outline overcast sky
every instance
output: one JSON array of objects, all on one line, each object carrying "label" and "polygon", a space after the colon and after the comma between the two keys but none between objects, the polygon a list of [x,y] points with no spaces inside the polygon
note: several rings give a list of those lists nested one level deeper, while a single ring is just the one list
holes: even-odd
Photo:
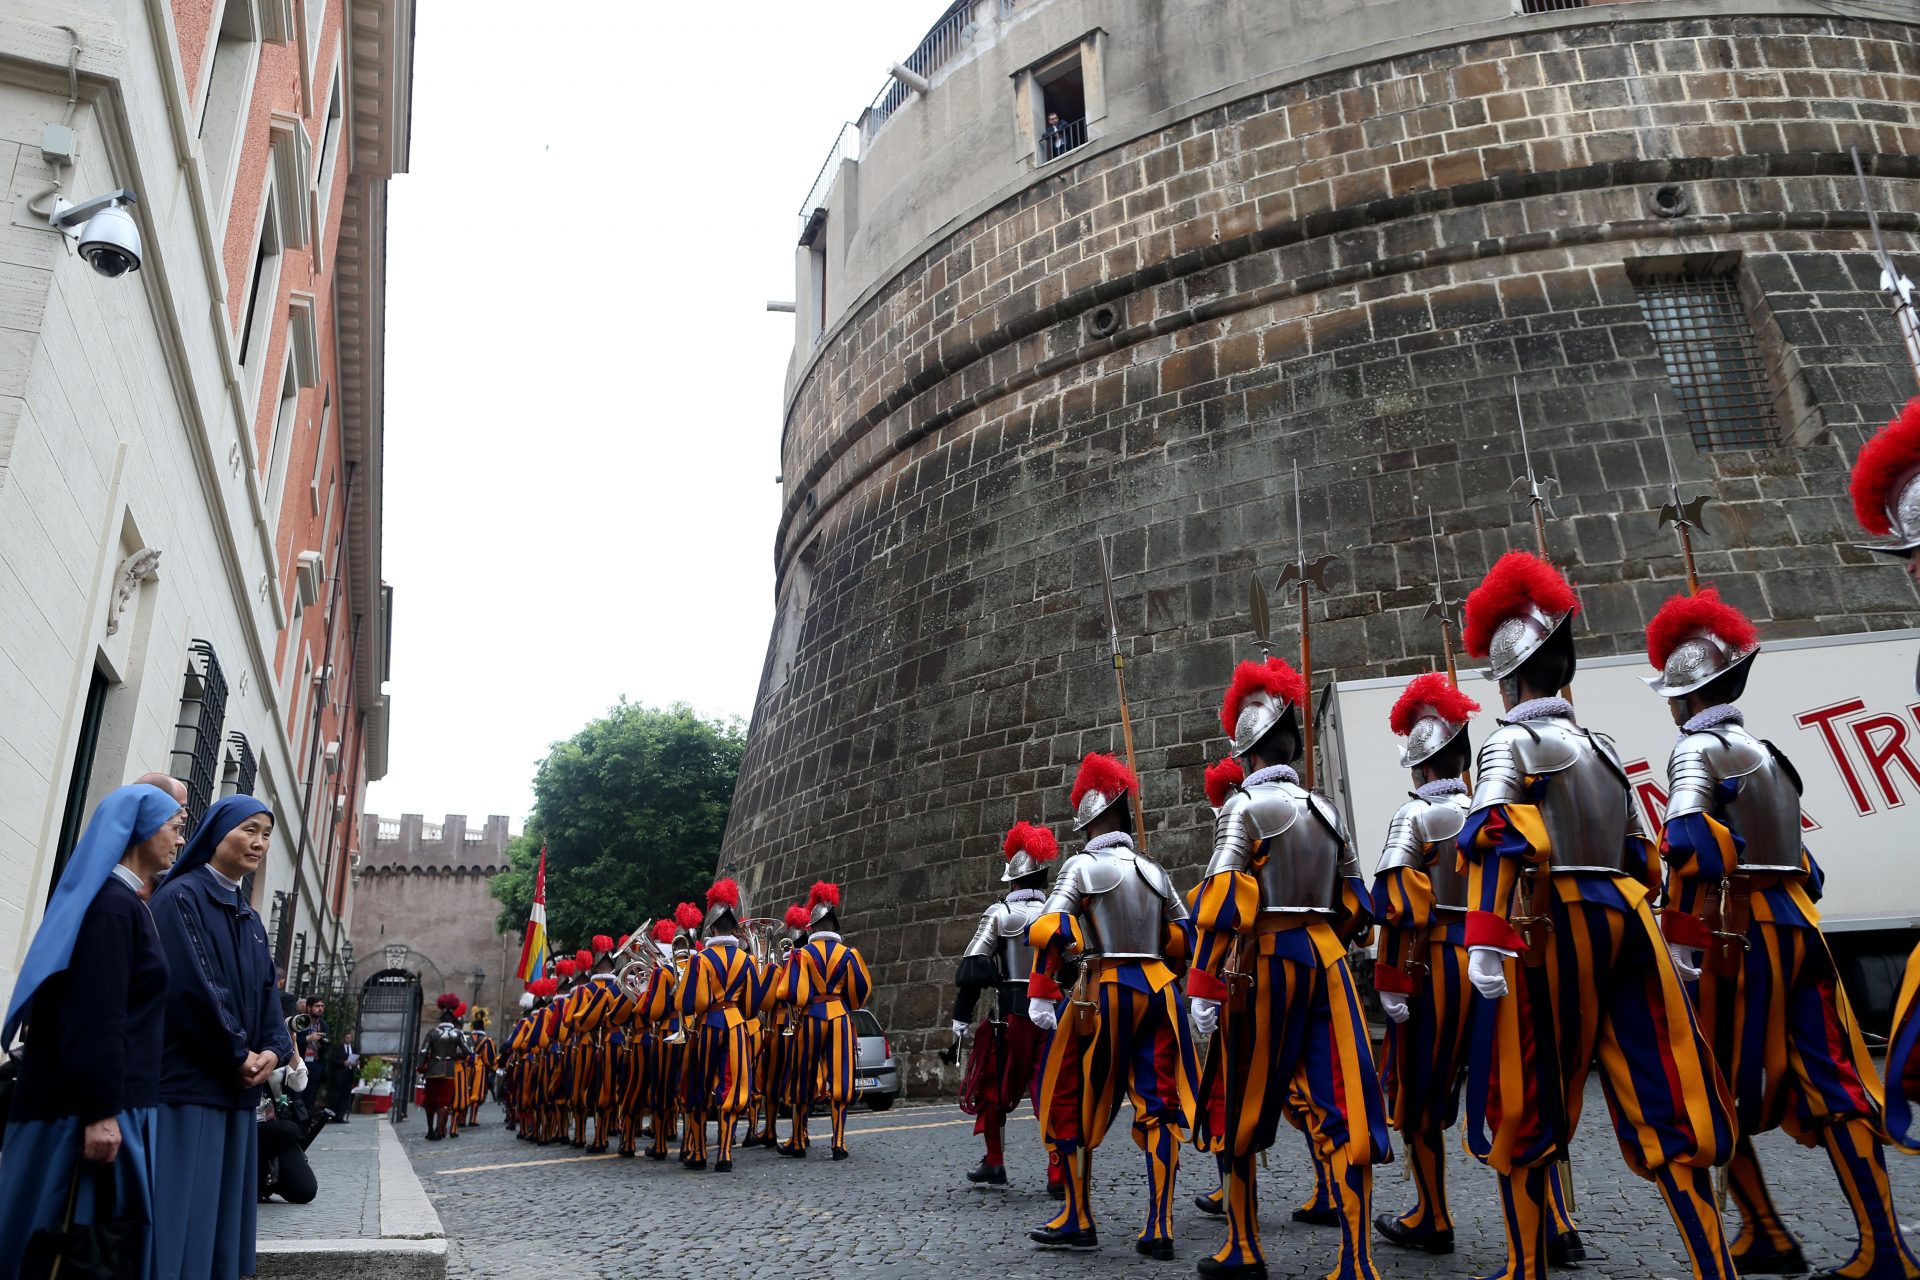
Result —
[{"label": "overcast sky", "polygon": [[763,0],[710,5],[596,3],[567,10],[573,21],[527,21],[524,5],[474,0],[424,0],[417,18],[410,171],[391,183],[388,260],[384,574],[395,590],[389,773],[368,791],[370,813],[508,813],[521,828],[538,759],[619,698],[749,718],[771,623],[782,389],[793,317],[765,311],[766,300],[792,298],[798,208],[842,122],[855,117],[945,7],[944,0]]}]

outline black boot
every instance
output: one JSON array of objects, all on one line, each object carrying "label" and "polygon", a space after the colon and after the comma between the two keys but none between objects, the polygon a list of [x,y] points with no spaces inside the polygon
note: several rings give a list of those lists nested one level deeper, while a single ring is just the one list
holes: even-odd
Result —
[{"label": "black boot", "polygon": [[1211,1195],[1198,1195],[1194,1197],[1194,1206],[1204,1213],[1215,1216],[1225,1216],[1224,1197],[1217,1198]]},{"label": "black boot", "polygon": [[1780,1252],[1750,1250],[1734,1257],[1736,1268],[1741,1275],[1802,1275],[1812,1270],[1797,1243]]},{"label": "black boot", "polygon": [[[1549,1237],[1547,1250],[1549,1267],[1565,1268],[1586,1259],[1587,1255],[1582,1240],[1576,1230]],[[1802,1266],[1795,1271],[1804,1271],[1806,1267]],[[1741,1270],[1745,1270],[1744,1264],[1739,1264]]]},{"label": "black boot", "polygon": [[1221,1262],[1208,1256],[1197,1261],[1196,1269],[1199,1275],[1210,1280],[1267,1280],[1268,1272],[1264,1262],[1245,1264],[1233,1264]]},{"label": "black boot", "polygon": [[1439,1232],[1420,1232],[1407,1228],[1389,1214],[1378,1214],[1373,1222],[1379,1232],[1388,1242],[1401,1248],[1421,1250],[1434,1255],[1451,1254],[1454,1250],[1454,1236],[1451,1230]]},{"label": "black boot", "polygon": [[1029,1239],[1044,1246],[1091,1249],[1098,1246],[1097,1233],[1095,1229],[1052,1228],[1043,1226],[1029,1231]]},{"label": "black boot", "polygon": [[992,1165],[983,1159],[980,1164],[966,1173],[966,1178],[969,1182],[977,1184],[1004,1185],[1007,1180],[1004,1165]]},{"label": "black boot", "polygon": [[1174,1247],[1171,1239],[1157,1239],[1137,1238],[1134,1247],[1137,1253],[1161,1261],[1171,1261],[1174,1257]]}]

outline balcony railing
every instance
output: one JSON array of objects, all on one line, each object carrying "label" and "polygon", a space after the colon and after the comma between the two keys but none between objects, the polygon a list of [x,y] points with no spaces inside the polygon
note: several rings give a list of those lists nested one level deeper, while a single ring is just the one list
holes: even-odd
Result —
[{"label": "balcony railing", "polygon": [[842,162],[847,159],[858,159],[860,132],[852,123],[845,123],[840,130],[799,211],[799,216],[804,221],[812,217],[815,210],[826,207],[834,185],[838,178]]},{"label": "balcony railing", "polygon": [[1084,117],[1047,127],[1042,133],[1037,145],[1037,161],[1042,166],[1084,145],[1087,140],[1087,124]]},{"label": "balcony railing", "polygon": [[[907,69],[927,80],[970,45],[972,40],[972,4],[965,4],[949,14],[927,34],[918,47],[902,63]],[[904,81],[891,77],[874,98],[861,124],[869,137],[873,135],[898,108],[906,102],[912,90]],[[1003,0],[1002,15],[1010,11]]]}]

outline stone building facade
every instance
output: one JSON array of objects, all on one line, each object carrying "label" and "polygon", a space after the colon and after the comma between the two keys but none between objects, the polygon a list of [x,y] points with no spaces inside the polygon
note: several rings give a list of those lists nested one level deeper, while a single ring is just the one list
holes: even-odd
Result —
[{"label": "stone building facade", "polygon": [[[417,813],[390,819],[365,814],[360,835],[362,854],[353,874],[355,908],[353,918],[354,986],[385,967],[403,967],[419,972],[427,1001],[446,990],[498,1014],[516,1002],[523,985],[514,978],[522,942],[516,934],[501,934],[494,928],[500,906],[488,892],[488,878],[507,869],[508,817],[492,814],[477,828],[463,815],[447,815],[440,824],[429,824]],[[407,954],[398,966],[389,965],[386,947],[405,947]]]},{"label": "stone building facade", "polygon": [[[1201,765],[1221,753],[1216,701],[1235,660],[1250,656],[1247,576],[1273,580],[1295,553],[1292,466],[1304,484],[1305,555],[1336,551],[1344,563],[1312,608],[1320,680],[1411,674],[1436,662],[1427,506],[1436,508],[1443,574],[1454,597],[1531,532],[1507,487],[1519,469],[1515,379],[1538,468],[1561,483],[1549,547],[1582,591],[1584,652],[1627,653],[1682,574],[1671,533],[1656,525],[1668,478],[1654,413],[1663,406],[1683,484],[1718,499],[1699,570],[1778,638],[1914,626],[1920,613],[1899,571],[1860,552],[1844,491],[1851,454],[1915,389],[1884,295],[1848,148],[1859,148],[1892,253],[1912,263],[1920,238],[1920,18],[1849,0],[1648,0],[1529,13],[1511,0],[1282,7],[1241,0],[997,0],[949,9],[956,36],[906,62],[927,88],[883,95],[846,134],[803,209],[798,328],[786,406],[776,619],[724,852],[756,897],[785,900],[819,877],[845,881],[849,929],[875,967],[878,1011],[921,1080],[937,1072],[954,958],[993,889],[1000,834],[1018,817],[1067,827],[1067,788],[1079,756],[1118,740],[1095,536],[1110,536],[1151,843],[1185,889],[1210,845]],[[1058,157],[1036,151],[1034,122],[1057,102],[1079,110],[1084,139]]]},{"label": "stone building facade", "polygon": [[[279,964],[324,973],[338,958],[352,909],[347,890],[366,784],[386,771],[388,590],[381,571],[386,189],[408,163],[413,0],[37,0],[0,6],[0,586],[0,982],[3,1001],[73,840],[104,793],[149,770],[181,778],[194,820],[221,795],[250,791],[271,804],[277,823],[272,853],[253,882],[256,905],[275,922]],[[112,278],[97,273],[51,221],[56,197],[80,203],[122,189],[141,245],[138,269]]]}]

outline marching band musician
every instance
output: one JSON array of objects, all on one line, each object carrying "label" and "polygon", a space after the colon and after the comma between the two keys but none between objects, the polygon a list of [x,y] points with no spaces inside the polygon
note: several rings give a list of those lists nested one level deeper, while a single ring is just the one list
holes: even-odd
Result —
[{"label": "marching band musician", "polygon": [[[1864,549],[1902,560],[1909,576],[1920,586],[1920,399],[1915,399],[1893,420],[1862,447],[1852,473],[1850,491],[1857,520],[1871,535],[1894,538],[1890,543],[1864,545]],[[1914,1104],[1920,1103],[1920,949],[1918,945],[1909,957],[1895,1007],[1888,1047],[1886,1071],[1885,1116],[1888,1136],[1904,1152],[1920,1155],[1920,1124],[1914,1120]]]},{"label": "marching band musician", "polygon": [[524,1141],[529,1137],[528,1112],[523,1096],[529,1043],[533,1033],[539,989],[544,985],[544,979],[537,979],[527,982],[519,1000],[521,1015],[507,1034],[501,1056],[503,1069],[501,1099],[505,1112],[505,1126]]},{"label": "marching band musician", "polygon": [[1345,960],[1349,941],[1362,941],[1372,922],[1371,900],[1332,802],[1300,787],[1291,765],[1303,750],[1297,711],[1307,699],[1304,681],[1288,663],[1270,658],[1239,664],[1222,703],[1221,720],[1236,758],[1253,767],[1221,807],[1213,853],[1196,900],[1196,959],[1187,979],[1196,1029],[1220,1035],[1213,1058],[1224,1074],[1227,1239],[1219,1251],[1197,1264],[1202,1276],[1261,1277],[1267,1273],[1259,1235],[1254,1157],[1272,1145],[1284,1114],[1301,1123],[1330,1172],[1335,1205],[1341,1216],[1342,1245],[1336,1277],[1375,1280],[1368,1227],[1373,1164],[1389,1157],[1386,1118],[1364,1015]]},{"label": "marching band musician", "polygon": [[[614,938],[602,934],[591,937],[590,948],[575,955],[575,963],[585,975],[568,999],[565,1017],[571,1042],[575,1076],[575,1146],[585,1144],[587,1152],[601,1155],[608,1150],[612,1129],[617,1122],[616,1108],[621,1082],[615,1078],[615,1061],[624,1037],[615,1042],[621,1025],[631,1018],[631,1008],[612,973]],[[591,1140],[585,1138],[589,1120],[593,1126]]]},{"label": "marching band musician", "polygon": [[[654,1135],[648,1154],[654,1160],[665,1160],[683,1108],[683,1080],[686,1046],[677,1004],[678,974],[673,960],[678,944],[684,943],[691,952],[692,939],[704,916],[693,903],[679,903],[673,917],[655,924],[654,942],[659,958],[640,1006],[653,1031],[649,1108],[652,1113]],[[681,1159],[686,1162],[691,1135],[683,1137]]]},{"label": "marching band musician", "polygon": [[576,970],[576,958],[562,957],[554,961],[553,989],[539,1026],[538,1041],[540,1060],[539,1090],[542,1098],[544,1118],[540,1145],[570,1141],[569,1103],[571,1088],[570,1046],[564,1038],[566,1001],[571,992]]},{"label": "marching band musician", "polygon": [[768,976],[738,939],[740,890],[734,880],[724,877],[707,890],[708,907],[702,926],[705,946],[690,958],[677,1003],[687,1028],[689,1097],[694,1102],[688,1121],[697,1137],[690,1169],[706,1168],[705,1124],[710,1113],[717,1124],[717,1144],[713,1165],[715,1172],[731,1172],[735,1123],[746,1106],[752,1070],[751,1026],[762,1002]]},{"label": "marching band musician", "polygon": [[559,1032],[565,1076],[561,1097],[572,1147],[586,1147],[588,1119],[595,1107],[589,1096],[598,1086],[597,1062],[591,1033],[583,1023],[588,1010],[599,1002],[591,984],[593,953],[582,948],[572,955],[570,965],[562,973],[567,987],[562,1001]]},{"label": "marching band musician", "polygon": [[[742,1145],[778,1147],[777,1114],[784,1109],[791,1118],[794,1093],[793,1068],[797,1028],[794,1010],[780,998],[784,966],[770,967],[763,983],[761,1007],[763,1030],[756,1058],[756,1078],[758,1131],[751,1132]],[[810,917],[806,904],[796,903],[787,907],[779,940],[785,940],[788,958],[806,939]]]},{"label": "marching band musician", "polygon": [[605,1126],[619,1133],[619,1157],[632,1158],[637,1155],[637,1141],[643,1118],[646,1059],[643,1041],[644,1025],[637,1002],[621,985],[614,970],[614,958],[626,951],[631,937],[622,935],[604,959],[613,983],[615,1002],[607,1017],[611,1085],[610,1094],[610,1115]]},{"label": "marching band musician", "polygon": [[[1047,869],[1058,855],[1057,841],[1048,829],[1020,820],[1006,833],[1002,851],[1005,864],[1000,881],[1011,886],[1004,899],[987,907],[959,963],[951,1026],[957,1044],[967,1036],[981,992],[991,988],[996,992],[998,1016],[978,1028],[967,1074],[976,1115],[974,1132],[985,1139],[985,1153],[980,1164],[966,1174],[968,1182],[1006,1185],[1003,1140],[1005,1119],[1023,1096],[1034,1096],[1040,1052],[1045,1035],[1028,1019],[1028,979],[1033,964],[1026,934],[1044,901]],[[1048,1187],[1059,1185],[1058,1158],[1049,1150]]]},{"label": "marching band musician", "polygon": [[1490,1024],[1476,1031],[1468,1085],[1468,1148],[1498,1173],[1508,1240],[1507,1280],[1544,1280],[1548,1267],[1547,1169],[1571,1144],[1588,1069],[1596,1057],[1608,1078],[1607,1101],[1628,1167],[1659,1185],[1699,1280],[1723,1280],[1734,1275],[1707,1171],[1730,1155],[1734,1134],[1726,1091],[1647,902],[1656,881],[1650,848],[1623,766],[1611,741],[1580,726],[1561,694],[1577,665],[1570,620],[1578,605],[1571,587],[1547,562],[1526,552],[1503,555],[1468,598],[1463,639],[1469,654],[1491,659],[1486,675],[1498,682],[1506,712],[1479,752],[1470,811],[1457,843],[1468,870],[1467,977],[1489,1004],[1478,1011]]},{"label": "marching band musician", "polygon": [[[1029,983],[1029,1016],[1036,1026],[1052,1033],[1045,1051],[1039,1106],[1043,1140],[1062,1157],[1064,1204],[1054,1218],[1029,1232],[1029,1238],[1045,1246],[1097,1248],[1097,1231],[1089,1199],[1090,1157],[1107,1133],[1124,1091],[1134,1104],[1133,1139],[1147,1157],[1149,1192],[1148,1222],[1135,1240],[1136,1251],[1163,1261],[1172,1258],[1171,1205],[1180,1147],[1194,1121],[1194,1055],[1184,1010],[1178,1001],[1174,978],[1190,952],[1190,928],[1185,907],[1161,864],[1134,848],[1129,797],[1139,786],[1132,770],[1112,755],[1088,754],[1079,768],[1070,796],[1075,831],[1087,833],[1087,843],[1064,863],[1027,936],[1034,958]],[[1068,1001],[1058,981],[1070,959],[1080,962],[1074,997]]]},{"label": "marching band musician", "polygon": [[456,1079],[464,1064],[467,1051],[457,1021],[457,1011],[461,1005],[460,997],[448,991],[436,1000],[441,1019],[426,1035],[422,1051],[425,1079],[424,1107],[427,1121],[427,1141],[438,1141],[448,1136]]},{"label": "marching band musician", "polygon": [[792,1142],[777,1149],[784,1155],[804,1157],[809,1147],[808,1119],[814,1102],[824,1091],[831,1119],[831,1153],[834,1160],[847,1159],[846,1111],[856,1094],[857,1041],[851,1012],[863,1006],[871,993],[873,979],[861,954],[841,938],[838,911],[842,897],[838,885],[816,881],[808,898],[808,940],[793,952],[780,979],[782,1000],[790,1006],[797,1026],[793,1077],[795,1126]]}]

